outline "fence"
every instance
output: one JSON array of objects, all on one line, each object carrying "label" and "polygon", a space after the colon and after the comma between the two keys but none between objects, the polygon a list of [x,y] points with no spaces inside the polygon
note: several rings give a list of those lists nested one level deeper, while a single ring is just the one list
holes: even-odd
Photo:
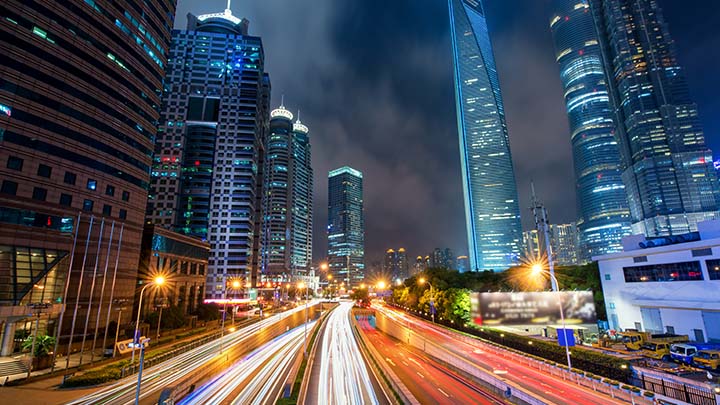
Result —
[{"label": "fence", "polygon": [[713,392],[696,387],[690,386],[679,382],[669,381],[641,374],[639,378],[635,378],[634,384],[661,395],[695,405],[717,405],[716,395]]}]

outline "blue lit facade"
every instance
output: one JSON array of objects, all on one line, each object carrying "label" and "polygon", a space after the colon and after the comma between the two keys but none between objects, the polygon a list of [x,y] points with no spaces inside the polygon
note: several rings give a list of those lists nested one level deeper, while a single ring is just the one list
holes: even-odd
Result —
[{"label": "blue lit facade", "polygon": [[329,271],[338,282],[344,282],[352,286],[360,285],[365,276],[364,251],[363,177],[360,171],[345,166],[329,172],[328,185],[328,252],[327,252]]},{"label": "blue lit facade", "polygon": [[311,165],[311,150],[309,140],[309,128],[298,120],[293,124],[293,114],[282,105],[270,113],[270,128],[266,144],[263,208],[262,261],[261,281],[279,282],[290,281],[309,274],[312,257],[312,225],[313,171]]},{"label": "blue lit facade", "polygon": [[622,178],[625,185],[630,210],[633,234],[644,234],[648,237],[681,234],[697,230],[697,223],[709,219],[717,219],[720,196],[717,174],[713,168],[712,153],[706,145],[696,105],[691,99],[684,72],[677,60],[676,50],[657,0],[591,0],[590,4],[601,44],[610,97],[614,110],[623,171]]},{"label": "blue lit facade", "polygon": [[248,35],[248,21],[234,16],[227,10],[221,13],[196,16],[188,14],[188,30],[173,30],[162,104],[162,112],[156,146],[148,208],[148,221],[155,224],[206,240],[210,243],[206,293],[207,298],[222,297],[226,277],[240,277],[255,281],[258,259],[261,199],[257,194],[262,188],[262,163],[269,105],[269,78],[264,72],[264,56],[261,38]]},{"label": "blue lit facade", "polygon": [[504,109],[496,66],[484,11],[481,2],[473,0],[449,0],[451,34],[453,47],[456,105],[469,251],[471,269],[501,271],[519,263],[520,245],[522,235],[519,206]]},{"label": "blue lit facade", "polygon": [[556,0],[556,12],[551,21],[551,28],[554,40],[557,60],[563,85],[574,161],[578,210],[579,262],[587,262],[594,256],[622,251],[621,238],[631,233],[630,214],[622,177],[620,152],[615,136],[615,127],[602,60],[602,55],[588,2],[581,0]]}]

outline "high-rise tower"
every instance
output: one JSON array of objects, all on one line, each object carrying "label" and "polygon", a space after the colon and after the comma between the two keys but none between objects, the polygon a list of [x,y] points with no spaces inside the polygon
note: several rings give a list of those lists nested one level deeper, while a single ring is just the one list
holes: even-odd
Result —
[{"label": "high-rise tower", "polygon": [[328,185],[329,194],[328,199],[328,261],[329,269],[335,280],[348,284],[352,287],[357,285],[365,278],[364,249],[363,179],[363,174],[358,170],[345,166],[329,172]]},{"label": "high-rise tower", "polygon": [[456,106],[469,252],[471,270],[487,270],[502,271],[518,263],[522,235],[518,199],[502,97],[483,5],[478,0],[449,0],[451,34],[453,47]]},{"label": "high-rise tower", "polygon": [[307,276],[310,269],[312,257],[312,206],[313,172],[311,165],[311,153],[309,139],[309,129],[299,119],[293,124],[293,114],[282,105],[270,113],[270,128],[266,144],[263,228],[262,259],[262,281],[290,281],[300,276]]},{"label": "high-rise tower", "polygon": [[615,112],[616,134],[622,160],[622,178],[626,189],[630,210],[633,233],[654,236],[680,234],[696,230],[699,221],[719,218],[720,192],[717,175],[713,167],[711,151],[707,148],[696,105],[691,99],[684,72],[677,59],[675,46],[657,0],[591,0],[590,4],[603,53],[603,59],[610,97]]},{"label": "high-rise tower", "polygon": [[187,30],[174,30],[164,88],[162,113],[152,170],[152,182],[147,220],[169,228],[174,228],[182,233],[206,239],[211,245],[205,297],[221,298],[227,277],[239,277],[255,283],[254,264],[258,263],[260,207],[261,198],[257,194],[261,188],[263,149],[266,135],[270,84],[268,76],[264,72],[264,56],[261,38],[248,35],[248,21],[234,16],[229,9],[220,13],[196,16],[189,14]]},{"label": "high-rise tower", "polygon": [[[0,4],[0,134],[0,306],[18,306],[17,310],[3,310],[4,342],[12,342],[17,314],[28,314],[28,305],[51,305],[42,309],[41,333],[56,334],[59,311],[65,309],[59,349],[64,353],[71,326],[76,334],[103,337],[112,301],[125,300],[131,305],[135,291],[150,168],[159,112],[160,98],[176,1],[168,0],[107,2],[93,1],[6,0]],[[130,311],[124,311],[120,322],[124,324],[130,320]],[[71,274],[68,290],[64,289],[68,270]],[[6,345],[1,352],[5,355],[13,348]]]},{"label": "high-rise tower", "polygon": [[580,262],[587,262],[593,256],[622,251],[621,239],[630,233],[630,215],[624,186],[621,176],[621,161],[619,148],[615,136],[615,125],[602,60],[602,54],[589,5],[586,0],[556,0],[556,9],[550,23],[555,45],[556,56],[565,93],[566,108],[569,122],[575,172],[577,200]]}]

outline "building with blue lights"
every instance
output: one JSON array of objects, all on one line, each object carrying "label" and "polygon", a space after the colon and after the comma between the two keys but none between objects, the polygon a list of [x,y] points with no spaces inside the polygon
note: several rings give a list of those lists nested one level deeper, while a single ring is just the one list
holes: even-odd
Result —
[{"label": "building with blue lights", "polygon": [[311,164],[311,149],[309,139],[309,128],[302,123],[299,118],[293,123],[294,115],[282,105],[270,113],[270,127],[266,144],[263,204],[262,255],[262,268],[260,276],[262,282],[276,282],[293,281],[309,275],[312,261],[312,230],[313,172]]},{"label": "building with blue lights", "polygon": [[576,186],[578,219],[577,224],[579,241],[578,258],[579,262],[587,262],[594,256],[622,251],[621,239],[630,233],[630,213],[622,177],[620,152],[615,136],[615,127],[602,59],[602,54],[588,2],[579,0],[557,0],[555,13],[550,23],[564,91],[573,155]]},{"label": "building with blue lights", "polygon": [[616,132],[622,164],[622,177],[625,187],[631,216],[632,232],[650,237],[681,234],[697,230],[697,222],[719,218],[720,191],[717,174],[713,166],[712,153],[706,145],[697,107],[690,97],[684,71],[677,59],[677,52],[658,2],[653,0],[590,0],[590,6],[600,42],[611,104],[615,113]]},{"label": "building with blue lights", "polygon": [[365,276],[364,247],[363,179],[361,171],[345,166],[329,172],[328,181],[328,248],[327,255],[329,272],[338,283],[344,282],[349,286],[357,286],[362,282]]},{"label": "building with blue lights", "polygon": [[478,0],[449,0],[451,34],[453,47],[456,106],[469,252],[471,270],[476,271],[490,270],[501,271],[519,263],[520,247],[522,235],[518,197],[500,86],[483,5]]},{"label": "building with blue lights", "polygon": [[269,104],[270,83],[264,68],[263,46],[260,38],[248,35],[248,21],[234,16],[229,9],[219,13],[196,16],[188,14],[188,30],[173,30],[162,103],[162,111],[156,144],[148,209],[148,222],[207,240],[210,244],[205,297],[222,298],[226,278],[243,278],[257,283],[257,266],[259,262],[259,238],[264,150]]}]

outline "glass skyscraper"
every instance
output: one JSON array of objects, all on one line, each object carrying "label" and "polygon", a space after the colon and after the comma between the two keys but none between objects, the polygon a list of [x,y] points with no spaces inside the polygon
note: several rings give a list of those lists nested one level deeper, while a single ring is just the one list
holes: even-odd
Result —
[{"label": "glass skyscraper", "polygon": [[344,282],[350,286],[358,286],[365,276],[364,249],[363,178],[363,174],[358,170],[345,166],[329,172],[328,181],[328,252],[327,252],[329,271],[338,282]]},{"label": "glass skyscraper", "polygon": [[522,235],[518,199],[502,97],[483,5],[478,0],[449,0],[450,22],[454,61],[454,72],[457,116],[468,241],[471,270],[478,271],[488,270],[501,271],[519,263],[520,247]]},{"label": "glass skyscraper", "polygon": [[309,140],[309,129],[298,120],[293,124],[293,114],[282,105],[270,113],[270,128],[266,144],[263,213],[262,258],[262,268],[261,281],[291,281],[309,274],[312,258],[312,211],[313,171],[311,165],[311,150]]},{"label": "glass skyscraper", "polygon": [[575,171],[578,218],[577,224],[579,235],[579,262],[589,262],[592,256],[622,251],[621,238],[631,233],[630,216],[625,189],[621,176],[621,161],[619,148],[615,136],[615,126],[602,59],[602,54],[589,5],[585,0],[556,0],[556,12],[551,21],[551,28],[554,40],[557,60],[563,85],[569,124]]},{"label": "glass skyscraper", "polygon": [[680,234],[696,230],[699,221],[719,218],[718,209],[720,198],[717,175],[713,167],[712,153],[706,146],[696,104],[691,100],[683,69],[677,61],[676,50],[657,0],[591,0],[590,4],[602,50],[610,97],[615,113],[616,131],[622,162],[622,178],[625,185],[630,210],[633,233],[654,236]]},{"label": "glass skyscraper", "polygon": [[257,282],[254,264],[258,263],[260,204],[261,198],[257,194],[262,185],[262,163],[266,133],[270,85],[268,76],[264,71],[264,56],[261,38],[248,35],[248,21],[234,16],[229,9],[219,13],[196,16],[188,14],[188,30],[173,30],[162,102],[162,112],[155,150],[147,221],[190,235],[206,239],[211,245],[205,296],[209,298],[222,298],[226,277],[240,277]]}]

